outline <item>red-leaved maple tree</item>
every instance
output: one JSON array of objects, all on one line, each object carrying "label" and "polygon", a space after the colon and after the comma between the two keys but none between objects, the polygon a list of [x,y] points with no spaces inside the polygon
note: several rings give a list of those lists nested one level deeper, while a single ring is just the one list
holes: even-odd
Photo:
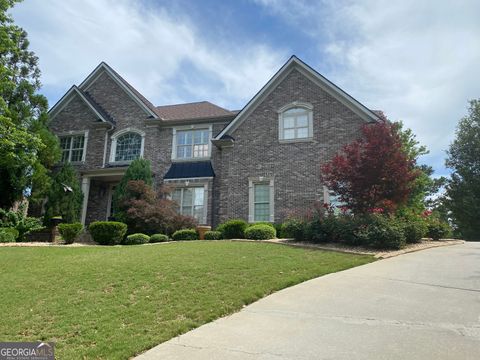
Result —
[{"label": "red-leaved maple tree", "polygon": [[353,213],[361,213],[370,212],[374,209],[381,209],[386,212],[392,212],[400,205],[406,202],[411,191],[413,183],[418,174],[414,167],[414,161],[410,160],[402,150],[402,142],[392,123],[384,119],[376,123],[363,125],[362,130],[362,137],[346,146],[329,162],[322,167],[322,179],[325,185],[339,197]]}]

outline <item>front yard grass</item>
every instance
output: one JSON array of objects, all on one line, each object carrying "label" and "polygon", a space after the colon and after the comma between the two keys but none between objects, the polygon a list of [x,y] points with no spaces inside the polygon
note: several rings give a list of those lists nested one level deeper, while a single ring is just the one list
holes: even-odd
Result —
[{"label": "front yard grass", "polygon": [[184,332],[238,310],[243,306],[278,290],[318,276],[371,262],[374,257],[304,249],[265,243],[221,241],[196,241],[176,243],[134,246],[100,247],[36,247],[0,248],[0,272],[2,320],[0,324],[0,341],[56,341],[56,358],[63,359],[101,358],[106,359],[126,359]]}]

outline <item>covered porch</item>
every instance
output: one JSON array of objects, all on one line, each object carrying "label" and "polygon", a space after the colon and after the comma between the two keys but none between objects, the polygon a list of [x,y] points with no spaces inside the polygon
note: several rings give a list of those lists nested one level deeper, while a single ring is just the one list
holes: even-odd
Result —
[{"label": "covered porch", "polygon": [[112,213],[112,197],[115,186],[118,184],[125,173],[127,167],[109,168],[81,172],[82,179],[81,177],[82,191],[84,195],[81,216],[81,223],[87,226],[90,222],[102,220],[108,220]]}]

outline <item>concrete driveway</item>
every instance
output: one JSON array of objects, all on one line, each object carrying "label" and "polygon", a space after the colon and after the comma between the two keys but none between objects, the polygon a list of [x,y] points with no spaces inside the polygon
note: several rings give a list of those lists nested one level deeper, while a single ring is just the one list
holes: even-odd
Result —
[{"label": "concrete driveway", "polygon": [[276,359],[435,359],[480,360],[480,243],[467,243],[460,245],[436,248],[388,259],[315,279],[281,291],[265,298],[228,317],[220,319],[162,344],[141,355],[136,359]]}]

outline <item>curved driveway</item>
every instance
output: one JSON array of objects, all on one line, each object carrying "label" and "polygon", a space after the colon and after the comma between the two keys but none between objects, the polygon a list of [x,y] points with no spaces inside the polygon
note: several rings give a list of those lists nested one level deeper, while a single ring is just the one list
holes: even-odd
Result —
[{"label": "curved driveway", "polygon": [[273,294],[245,308],[240,312],[205,325],[147,351],[136,359],[246,359],[297,359],[371,359],[435,359],[480,360],[480,242],[467,244],[436,248],[400,256],[317,278]]}]

